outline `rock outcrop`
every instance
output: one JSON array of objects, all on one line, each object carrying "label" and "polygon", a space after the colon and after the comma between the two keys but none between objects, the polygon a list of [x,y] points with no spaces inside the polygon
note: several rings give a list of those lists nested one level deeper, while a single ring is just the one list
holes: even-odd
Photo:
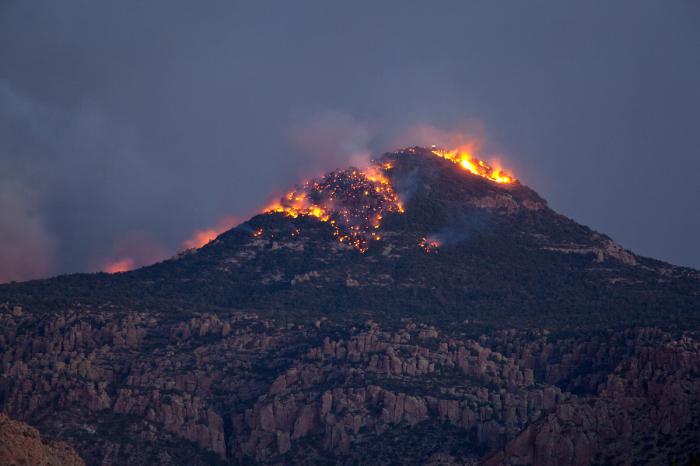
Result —
[{"label": "rock outcrop", "polygon": [[85,464],[71,446],[64,442],[43,440],[38,430],[22,422],[12,420],[0,412],[0,463],[4,466],[84,466]]}]

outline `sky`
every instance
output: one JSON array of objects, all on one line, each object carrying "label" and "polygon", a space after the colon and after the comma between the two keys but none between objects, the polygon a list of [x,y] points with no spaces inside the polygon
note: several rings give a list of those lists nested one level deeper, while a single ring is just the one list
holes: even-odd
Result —
[{"label": "sky", "polygon": [[417,128],[434,130],[429,134],[477,133],[487,149],[560,212],[609,236],[633,252],[700,269],[700,1],[463,1],[245,2],[4,0],[0,2],[0,281],[33,279],[62,273],[104,270],[115,261],[127,261],[130,268],[172,256],[197,234],[229,227],[244,220],[295,183],[366,155],[424,142]]}]

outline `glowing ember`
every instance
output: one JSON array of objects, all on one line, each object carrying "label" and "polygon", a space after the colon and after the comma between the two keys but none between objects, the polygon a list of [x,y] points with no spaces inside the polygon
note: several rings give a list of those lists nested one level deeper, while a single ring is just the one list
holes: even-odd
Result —
[{"label": "glowing ember", "polygon": [[260,237],[264,234],[264,230],[262,228],[258,228],[252,232],[252,236],[255,237]]},{"label": "glowing ember", "polygon": [[441,242],[437,240],[424,237],[419,241],[419,246],[428,253],[437,253]]},{"label": "glowing ember", "polygon": [[485,178],[498,183],[512,183],[517,180],[513,176],[502,171],[502,169],[491,166],[474,156],[474,149],[471,147],[462,147],[454,150],[448,150],[433,148],[431,152],[435,155],[450,161],[456,164],[475,175]]},{"label": "glowing ember", "polygon": [[[352,245],[362,252],[366,252],[371,241],[381,240],[379,229],[386,213],[403,213],[404,209],[385,173],[395,168],[395,161],[385,161],[362,170],[351,168],[332,172],[320,178],[309,181],[289,192],[278,201],[263,211],[267,213],[280,213],[292,218],[302,217],[312,217],[329,224],[333,230],[333,234],[339,242]],[[517,180],[510,174],[488,164],[472,155],[476,151],[471,146],[449,151],[433,147],[431,153],[456,164],[469,172],[498,183],[512,183]],[[430,253],[437,253],[440,241],[424,238],[418,243],[421,248]],[[401,151],[405,153],[416,153],[418,148],[411,148]],[[291,236],[296,236],[300,233],[296,229]]]},{"label": "glowing ember", "polygon": [[131,270],[135,268],[135,262],[129,258],[125,258],[106,264],[103,271],[111,274],[116,273],[125,272]]},{"label": "glowing ember", "polygon": [[392,212],[403,212],[403,208],[384,172],[393,168],[389,162],[379,166],[372,166],[363,170],[352,168],[333,172],[321,178],[307,182],[301,187],[290,192],[277,203],[267,208],[265,212],[277,212],[293,218],[301,216],[313,217],[332,226],[334,236],[342,243],[351,244],[364,253],[367,249],[369,241],[382,239],[377,231],[385,214]]}]

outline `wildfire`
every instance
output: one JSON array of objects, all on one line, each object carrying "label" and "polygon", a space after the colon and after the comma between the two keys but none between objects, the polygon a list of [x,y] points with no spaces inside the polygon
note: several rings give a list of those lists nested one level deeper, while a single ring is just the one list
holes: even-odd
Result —
[{"label": "wildfire", "polygon": [[104,272],[112,274],[115,273],[125,272],[131,270],[135,268],[135,263],[133,259],[129,258],[124,258],[111,262],[107,263],[104,267]]},{"label": "wildfire", "polygon": [[392,164],[385,163],[379,166],[371,166],[362,170],[352,168],[333,172],[321,178],[309,181],[301,187],[291,191],[278,202],[267,208],[266,212],[277,212],[293,218],[301,216],[313,217],[332,226],[334,235],[339,242],[353,245],[362,252],[366,251],[371,240],[378,240],[382,238],[377,232],[386,213],[395,212],[403,213],[403,207],[384,172],[393,168]]},{"label": "wildfire", "polygon": [[419,242],[419,247],[421,247],[425,252],[430,253],[437,253],[440,245],[440,241],[434,239],[430,239],[424,236]]},{"label": "wildfire", "polygon": [[194,233],[193,237],[187,240],[182,244],[188,249],[194,249],[199,248],[205,245],[217,237],[218,235],[217,231],[213,229],[209,229],[205,230],[201,230]]},{"label": "wildfire", "polygon": [[[364,169],[350,168],[332,172],[322,177],[309,181],[287,193],[277,202],[264,209],[264,213],[279,213],[291,218],[308,217],[327,223],[332,227],[333,235],[339,242],[352,245],[362,252],[366,252],[370,243],[381,239],[380,228],[384,216],[389,213],[404,213],[404,208],[386,174],[395,168],[396,160],[386,160]],[[498,167],[494,167],[475,157],[475,147],[463,146],[454,150],[444,150],[434,146],[430,149],[432,154],[453,162],[469,172],[498,183],[514,183],[516,179]],[[430,253],[437,253],[441,242],[428,238],[423,238],[419,243],[419,247]],[[401,152],[415,153],[418,148],[407,148]],[[292,236],[298,236],[298,230],[294,230]]]},{"label": "wildfire", "polygon": [[234,227],[238,223],[236,218],[231,216],[226,216],[219,221],[215,227],[195,231],[192,237],[183,242],[183,246],[187,249],[197,249],[202,247],[212,241],[222,233],[227,230]]},{"label": "wildfire", "polygon": [[475,175],[485,178],[498,183],[512,183],[517,180],[510,174],[505,173],[502,169],[491,166],[474,156],[474,148],[466,146],[457,149],[449,150],[434,148],[430,151],[435,155],[450,161],[456,164]]}]

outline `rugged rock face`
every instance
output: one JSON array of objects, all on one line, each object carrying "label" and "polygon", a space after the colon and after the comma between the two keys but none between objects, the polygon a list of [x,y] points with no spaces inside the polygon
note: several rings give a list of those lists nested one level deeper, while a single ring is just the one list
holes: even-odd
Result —
[{"label": "rugged rock face", "polygon": [[628,458],[646,458],[645,464],[666,464],[669,458],[683,461],[699,451],[697,438],[700,417],[700,345],[691,332],[679,337],[655,328],[556,337],[543,330],[495,330],[480,334],[473,324],[460,324],[446,330],[408,320],[390,330],[373,321],[281,321],[251,313],[203,314],[180,321],[159,313],[132,312],[121,315],[85,309],[59,312],[51,318],[2,312],[0,401],[2,410],[74,445],[89,464],[163,464],[268,463],[373,464],[474,463],[483,456],[486,464],[629,464]]},{"label": "rugged rock face", "polygon": [[636,350],[634,356],[621,361],[598,388],[596,397],[574,397],[559,405],[542,419],[530,425],[499,452],[484,462],[484,466],[537,464],[546,465],[631,464],[633,459],[648,464],[667,464],[678,457],[678,452],[688,452],[690,458],[697,454],[700,426],[698,414],[700,407],[700,360],[698,356],[698,342],[684,338],[660,344],[658,347],[647,347]]},{"label": "rugged rock face", "polygon": [[37,466],[85,466],[84,462],[70,446],[64,442],[43,441],[38,431],[25,423],[15,421],[0,413],[0,464],[7,466],[22,466],[26,465]]},{"label": "rugged rock face", "polygon": [[[312,184],[316,194],[295,193],[275,211],[258,215],[205,247],[131,273],[66,276],[44,281],[0,286],[0,411],[33,425],[49,437],[68,441],[89,465],[334,464],[566,465],[687,463],[700,453],[700,281],[698,272],[634,255],[606,237],[553,212],[534,191],[516,182],[505,186],[455,170],[455,164],[418,147],[383,156],[379,186],[356,170],[340,172]],[[362,203],[372,186],[379,189],[375,203]],[[342,207],[341,212],[327,213],[329,199]],[[362,220],[362,236],[353,227],[356,219]],[[330,222],[343,217],[342,228]]]}]

